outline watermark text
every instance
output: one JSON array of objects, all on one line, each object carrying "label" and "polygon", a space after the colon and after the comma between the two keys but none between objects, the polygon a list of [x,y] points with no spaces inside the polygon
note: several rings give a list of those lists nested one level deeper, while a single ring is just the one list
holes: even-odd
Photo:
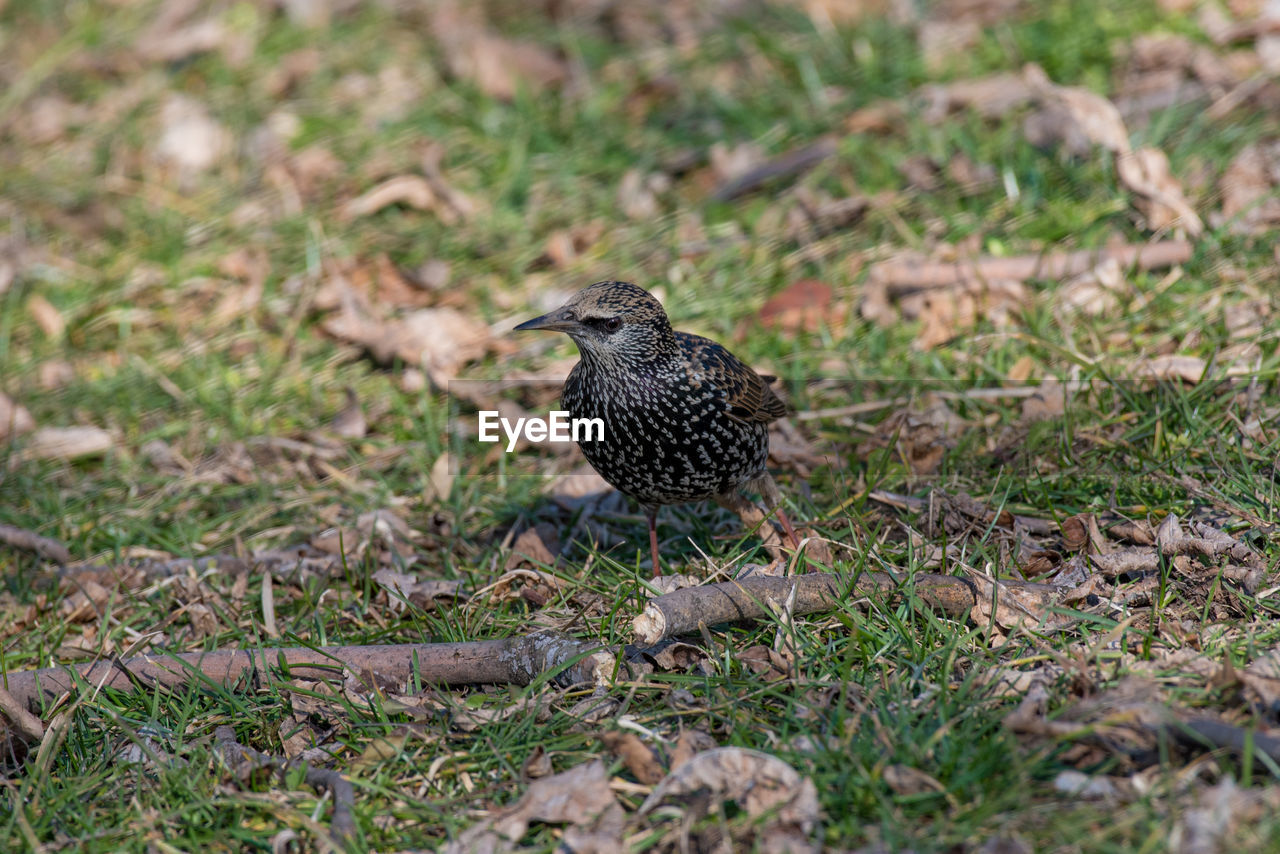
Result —
[{"label": "watermark text", "polygon": [[552,442],[586,442],[603,440],[604,434],[604,421],[599,418],[572,418],[569,412],[564,410],[551,410],[548,419],[534,416],[509,419],[501,416],[498,410],[480,410],[478,414],[478,441],[493,443],[500,441],[499,427],[507,439],[506,452],[513,452],[521,435],[531,443]]}]

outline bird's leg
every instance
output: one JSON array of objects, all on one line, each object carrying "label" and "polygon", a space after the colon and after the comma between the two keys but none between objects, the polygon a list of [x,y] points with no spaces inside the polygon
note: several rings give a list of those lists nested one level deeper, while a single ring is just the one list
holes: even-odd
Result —
[{"label": "bird's leg", "polygon": [[773,477],[766,471],[757,482],[768,513],[775,513],[787,536],[793,549],[799,549],[800,542],[795,530],[786,514],[781,508],[781,493]]},{"label": "bird's leg", "polygon": [[781,541],[776,530],[769,522],[764,512],[755,504],[737,491],[714,497],[717,504],[736,513],[748,531],[758,531],[763,541],[763,545],[771,560],[784,560],[785,556],[781,549]]},{"label": "bird's leg", "polygon": [[797,550],[800,545],[800,540],[793,526],[785,512],[779,508],[775,508],[776,515],[786,534],[792,547]]},{"label": "bird's leg", "polygon": [[661,573],[659,558],[659,553],[656,520],[657,507],[645,507],[652,561],[653,577],[658,577]]}]

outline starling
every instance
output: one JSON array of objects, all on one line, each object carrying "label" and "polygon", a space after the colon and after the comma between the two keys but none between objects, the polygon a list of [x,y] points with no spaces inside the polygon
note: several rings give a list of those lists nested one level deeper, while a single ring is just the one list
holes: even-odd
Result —
[{"label": "starling", "polygon": [[[581,359],[569,374],[562,393],[562,405],[572,418],[598,418],[604,423],[604,437],[578,443],[585,457],[605,480],[643,505],[647,518],[654,574],[659,574],[656,516],[658,506],[710,499],[735,512],[749,525],[766,524],[764,515],[740,490],[760,491],[769,512],[776,511],[781,498],[776,483],[766,469],[768,453],[768,423],[786,414],[784,405],[769,386],[774,377],[761,376],[713,340],[673,330],[661,304],[644,289],[629,283],[605,280],[581,290],[562,307],[516,326],[516,330],[553,330],[567,333],[579,348]],[[777,514],[793,545],[796,536],[785,514]],[[766,543],[777,544],[777,534],[767,526]]]}]

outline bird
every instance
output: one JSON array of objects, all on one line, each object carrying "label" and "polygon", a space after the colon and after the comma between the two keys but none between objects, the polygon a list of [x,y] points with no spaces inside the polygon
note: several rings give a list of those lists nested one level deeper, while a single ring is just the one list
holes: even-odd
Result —
[{"label": "bird", "polygon": [[744,491],[760,492],[768,512],[776,514],[793,546],[797,544],[796,532],[780,506],[781,492],[766,466],[769,445],[768,424],[786,414],[786,407],[771,387],[776,378],[759,374],[719,344],[707,338],[674,330],[661,303],[644,288],[622,281],[599,281],[579,291],[559,308],[515,326],[514,331],[546,330],[566,333],[578,347],[580,359],[567,376],[560,403],[572,418],[601,419],[604,435],[577,442],[586,459],[607,482],[642,505],[646,516],[654,577],[660,574],[656,516],[658,507],[710,499],[737,513],[749,527],[764,526],[766,543],[776,555],[777,534]]}]

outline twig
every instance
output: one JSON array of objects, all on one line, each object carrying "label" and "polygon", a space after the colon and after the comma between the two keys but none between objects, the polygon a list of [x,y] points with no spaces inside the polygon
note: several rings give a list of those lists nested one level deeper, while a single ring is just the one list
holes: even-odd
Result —
[{"label": "twig", "polygon": [[70,671],[94,685],[122,691],[152,687],[175,688],[191,682],[206,682],[226,687],[273,672],[315,678],[348,669],[363,677],[374,674],[390,682],[405,683],[415,676],[424,683],[463,684],[527,684],[552,671],[569,665],[556,679],[562,684],[607,683],[615,668],[614,656],[600,645],[546,632],[526,636],[479,642],[300,648],[267,648],[255,650],[227,650],[160,656],[146,655],[115,662],[104,661],[6,674],[3,685],[19,703],[29,708],[73,690],[77,682]]},{"label": "twig", "polygon": [[9,545],[34,552],[41,557],[55,562],[62,565],[72,562],[72,557],[66,546],[56,539],[43,536],[29,530],[6,524],[0,524],[0,541]]},{"label": "twig", "polygon": [[[816,573],[790,577],[757,577],[679,590],[653,599],[633,622],[633,632],[639,645],[653,645],[664,638],[696,631],[700,626],[766,617],[771,613],[766,603],[770,597],[782,602],[795,589],[794,616],[832,609],[845,599],[850,591],[861,593],[896,593],[907,587],[887,573],[867,572],[850,582],[832,574]],[[966,617],[978,602],[979,588],[971,581],[961,577],[918,573],[910,580],[909,587],[926,604],[954,617]],[[1001,580],[995,582],[997,597],[1005,589],[1053,591],[1049,585]]]},{"label": "twig", "polygon": [[44,738],[44,728],[42,722],[28,711],[23,704],[4,689],[0,687],[0,714],[11,721],[19,732],[28,742],[38,743]]},{"label": "twig", "polygon": [[900,295],[916,291],[953,287],[960,284],[981,283],[999,280],[1062,279],[1086,273],[1105,260],[1115,260],[1123,266],[1145,270],[1161,268],[1184,263],[1192,257],[1192,244],[1184,239],[1145,244],[1133,244],[1096,251],[1051,252],[1040,255],[1024,255],[1005,258],[986,257],[946,262],[912,259],[888,261],[877,264],[871,270],[872,279],[887,288],[891,295]]},{"label": "twig", "polygon": [[725,202],[746,194],[775,179],[801,174],[836,153],[838,146],[838,137],[828,135],[809,145],[779,155],[737,177],[724,182],[711,193],[711,200]]},{"label": "twig", "polygon": [[[1039,385],[1025,385],[1021,386],[978,388],[960,391],[931,390],[928,393],[942,400],[980,400],[984,401],[1027,398],[1043,392],[1044,388]],[[905,406],[912,401],[907,397],[896,397],[863,402],[851,405],[798,412],[794,416],[796,420],[804,421],[854,416],[889,408]]]},{"label": "twig", "polygon": [[299,764],[304,764],[305,769],[304,782],[312,787],[326,789],[333,796],[333,811],[329,830],[335,844],[344,848],[356,839],[356,824],[353,816],[354,802],[354,790],[351,782],[336,770],[315,768],[305,764],[274,757],[238,743],[232,726],[220,726],[216,728],[214,751],[238,779],[245,780],[255,771],[262,768],[272,769],[282,781],[291,769]]}]

